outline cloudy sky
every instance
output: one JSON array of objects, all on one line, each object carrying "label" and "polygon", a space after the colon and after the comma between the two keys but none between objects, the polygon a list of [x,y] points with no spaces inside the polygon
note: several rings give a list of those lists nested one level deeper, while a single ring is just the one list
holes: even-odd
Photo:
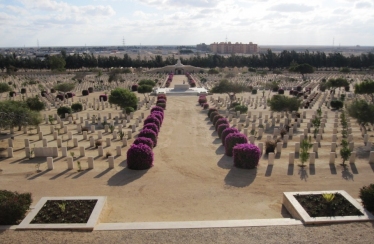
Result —
[{"label": "cloudy sky", "polygon": [[127,45],[193,45],[204,42],[208,44],[227,40],[233,42],[240,42],[247,43],[251,41],[260,45],[332,45],[334,37],[336,45],[360,45],[374,46],[374,0],[316,0],[312,1],[290,0],[90,0],[0,0],[0,47],[36,46],[39,39],[40,46],[70,46],[121,45],[124,37]]}]

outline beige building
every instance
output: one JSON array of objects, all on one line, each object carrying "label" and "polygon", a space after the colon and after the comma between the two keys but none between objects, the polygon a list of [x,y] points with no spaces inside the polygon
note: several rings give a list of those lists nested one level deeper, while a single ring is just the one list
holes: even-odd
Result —
[{"label": "beige building", "polygon": [[212,44],[210,44],[210,51],[214,53],[225,54],[241,53],[248,54],[257,53],[258,51],[258,45],[251,42],[248,44],[244,44],[236,42],[237,43],[226,42],[222,42],[218,43],[216,42]]}]

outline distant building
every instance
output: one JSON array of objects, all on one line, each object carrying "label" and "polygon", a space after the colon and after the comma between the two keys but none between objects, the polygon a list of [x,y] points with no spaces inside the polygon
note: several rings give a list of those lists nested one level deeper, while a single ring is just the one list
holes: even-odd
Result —
[{"label": "distant building", "polygon": [[216,42],[212,44],[210,44],[210,51],[214,53],[225,54],[231,54],[238,53],[249,54],[258,53],[258,45],[251,42],[248,44],[244,44],[236,42],[237,43],[226,42],[222,42],[218,43]]},{"label": "distant building", "polygon": [[202,44],[198,44],[196,47],[197,50],[200,51],[209,51],[209,46],[204,43],[200,43]]}]

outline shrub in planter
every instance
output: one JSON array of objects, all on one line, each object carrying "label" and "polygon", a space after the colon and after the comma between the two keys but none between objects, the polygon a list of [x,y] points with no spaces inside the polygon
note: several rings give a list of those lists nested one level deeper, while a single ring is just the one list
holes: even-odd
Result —
[{"label": "shrub in planter", "polygon": [[[64,96],[62,94],[58,94],[56,97],[56,99],[58,99],[62,101],[64,100]],[[43,95],[42,94],[42,96],[43,96]]]},{"label": "shrub in planter", "polygon": [[158,130],[160,130],[160,126],[161,124],[158,118],[154,116],[150,115],[144,120],[144,125],[149,123],[153,123],[157,125],[156,126],[158,127]]},{"label": "shrub in planter", "polygon": [[360,189],[359,197],[361,198],[362,202],[364,207],[373,214],[374,214],[374,184],[370,184],[369,186],[365,186]]},{"label": "shrub in planter", "polygon": [[198,102],[200,105],[206,103],[207,103],[207,99],[204,95],[204,97],[199,97]]},{"label": "shrub in planter", "polygon": [[100,95],[99,97],[99,101],[104,101],[104,102],[108,100],[108,96],[106,95]]},{"label": "shrub in planter", "polygon": [[139,85],[135,84],[131,86],[131,91],[137,91],[138,90],[138,86]]},{"label": "shrub in planter", "polygon": [[230,127],[222,131],[221,135],[222,145],[226,146],[225,145],[225,140],[228,135],[232,133],[239,133],[239,131],[235,128],[230,128]]},{"label": "shrub in planter", "polygon": [[270,140],[271,141],[266,141],[265,146],[265,154],[268,155],[268,153],[275,152],[276,145],[276,141]]},{"label": "shrub in planter", "polygon": [[147,137],[139,137],[132,143],[136,145],[140,144],[144,144],[147,145],[152,149],[154,146],[152,139],[151,139]]},{"label": "shrub in planter", "polygon": [[334,109],[341,109],[343,106],[343,102],[339,100],[332,100],[330,103],[331,107]]},{"label": "shrub in planter", "polygon": [[162,107],[162,108],[166,109],[166,103],[156,103],[156,106]]},{"label": "shrub in planter", "polygon": [[254,89],[250,92],[253,94],[257,94],[257,89]]},{"label": "shrub in planter", "polygon": [[154,107],[152,107],[151,112],[151,113],[155,111],[160,111],[158,112],[164,113],[164,109],[162,107],[156,106]]},{"label": "shrub in planter", "polygon": [[93,87],[89,87],[88,89],[89,93],[93,93],[94,90]]},{"label": "shrub in planter", "polygon": [[153,112],[151,115],[155,116],[160,122],[160,126],[162,126],[163,119],[162,115],[158,112]]},{"label": "shrub in planter", "polygon": [[22,88],[21,90],[21,94],[25,94],[26,92],[26,88]]},{"label": "shrub in planter", "polygon": [[239,133],[231,133],[226,136],[225,141],[225,154],[228,156],[232,156],[233,154],[233,149],[237,144],[241,144],[248,143],[247,135],[246,137],[244,134],[237,132]]},{"label": "shrub in planter", "polygon": [[156,147],[157,145],[157,135],[153,130],[149,129],[142,129],[139,134],[138,137],[146,137],[151,139],[153,143],[153,146]]},{"label": "shrub in planter", "polygon": [[147,123],[149,124],[145,124],[143,127],[143,129],[148,129],[153,130],[158,136],[159,130],[156,124],[154,123]]},{"label": "shrub in planter", "polygon": [[67,113],[70,114],[72,113],[72,109],[71,108],[66,106],[63,106],[57,109],[57,113],[61,118],[65,118],[65,114]]},{"label": "shrub in planter", "polygon": [[29,209],[32,202],[31,193],[26,193],[20,194],[16,192],[13,192],[5,190],[0,190],[0,225],[17,225],[25,217],[26,213]]},{"label": "shrub in planter", "polygon": [[235,111],[239,111],[241,113],[239,114],[243,114],[247,113],[248,109],[248,107],[243,105],[238,105],[236,106],[235,107]]},{"label": "shrub in planter", "polygon": [[218,111],[215,111],[211,113],[210,116],[210,121],[213,122],[214,117],[217,115],[219,115]]},{"label": "shrub in planter", "polygon": [[234,166],[239,168],[248,169],[253,169],[257,167],[261,156],[261,152],[259,148],[255,145],[246,143],[244,144],[238,144],[234,146],[232,152],[233,152],[233,156]]},{"label": "shrub in planter", "polygon": [[210,115],[212,112],[216,112],[219,111],[215,108],[210,108],[208,111],[208,116],[210,119]]},{"label": "shrub in planter", "polygon": [[73,103],[71,106],[72,111],[75,112],[79,112],[83,110],[83,107],[81,103]]},{"label": "shrub in planter", "polygon": [[278,94],[284,94],[284,90],[283,89],[279,89],[278,92]]},{"label": "shrub in planter", "polygon": [[51,93],[56,93],[56,90],[52,88],[50,90]]},{"label": "shrub in planter", "polygon": [[208,103],[204,103],[203,105],[203,109],[205,109],[205,110],[209,108],[209,104]]},{"label": "shrub in planter", "polygon": [[221,118],[217,120],[215,124],[215,128],[217,132],[218,131],[218,127],[223,124],[229,124],[229,121],[225,118]]},{"label": "shrub in planter", "polygon": [[88,96],[89,95],[89,91],[87,90],[83,90],[82,93],[83,96]]},{"label": "shrub in planter", "polygon": [[153,154],[152,150],[148,145],[144,144],[133,144],[129,149],[127,152],[127,166],[129,169],[136,170],[143,170],[151,168],[153,165]]},{"label": "shrub in planter", "polygon": [[222,133],[225,129],[230,128],[230,125],[228,124],[220,124],[217,128],[217,133],[219,137],[220,139],[221,137]]}]

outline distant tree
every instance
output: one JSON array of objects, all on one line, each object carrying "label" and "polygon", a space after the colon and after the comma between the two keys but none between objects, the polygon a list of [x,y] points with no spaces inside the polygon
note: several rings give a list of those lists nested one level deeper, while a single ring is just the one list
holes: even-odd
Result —
[{"label": "distant tree", "polygon": [[65,69],[66,62],[64,58],[62,56],[56,55],[54,56],[49,56],[48,59],[48,63],[51,70],[55,70],[62,71]]},{"label": "distant tree", "polygon": [[11,91],[12,89],[8,84],[4,83],[0,83],[0,93],[7,92]]},{"label": "distant tree", "polygon": [[363,82],[359,84],[355,84],[354,90],[355,88],[355,94],[366,94],[370,96],[372,101],[370,102],[374,103],[374,81],[372,80],[364,80]]},{"label": "distant tree", "polygon": [[65,93],[71,91],[75,88],[76,84],[74,83],[61,83],[54,85],[53,88],[54,89],[61,92]]},{"label": "distant tree", "polygon": [[292,72],[299,73],[301,74],[303,79],[305,78],[304,76],[305,74],[314,73],[314,67],[306,63],[302,64],[299,65],[299,64],[291,66],[290,65],[289,71]]},{"label": "distant tree", "polygon": [[149,99],[149,98],[145,95],[152,92],[153,88],[153,86],[147,85],[143,85],[145,84],[139,86],[137,91],[139,94],[143,94],[146,100],[147,103]]},{"label": "distant tree", "polygon": [[334,79],[329,79],[326,84],[326,85],[328,88],[332,88],[334,90],[337,88],[349,86],[349,82],[346,79],[342,78],[338,78]]},{"label": "distant tree", "polygon": [[132,107],[133,109],[137,109],[137,98],[135,94],[126,89],[121,88],[117,88],[113,90],[112,90],[110,95],[109,98],[109,103],[118,105],[119,106],[123,109],[127,108],[128,107]]},{"label": "distant tree", "polygon": [[364,125],[368,123],[373,124],[374,124],[374,105],[368,103],[364,100],[356,100],[347,106],[348,115],[356,119],[359,124]]},{"label": "distant tree", "polygon": [[298,99],[294,97],[287,97],[283,95],[274,95],[270,100],[269,98],[268,103],[270,107],[271,111],[278,112],[285,111],[287,112],[298,111],[299,107],[300,107],[301,101]]},{"label": "distant tree", "polygon": [[344,73],[350,73],[351,71],[348,67],[344,67],[340,69],[339,72]]},{"label": "distant tree", "polygon": [[217,93],[221,94],[225,93],[229,95],[230,101],[231,103],[236,100],[236,94],[241,92],[245,92],[250,90],[250,87],[248,86],[243,82],[229,82],[229,81],[225,79],[223,80],[222,80],[217,84],[209,91],[212,93]]},{"label": "distant tree", "polygon": [[156,82],[152,80],[142,79],[144,80],[139,81],[138,84],[139,86],[146,85],[153,87],[156,85]]}]

